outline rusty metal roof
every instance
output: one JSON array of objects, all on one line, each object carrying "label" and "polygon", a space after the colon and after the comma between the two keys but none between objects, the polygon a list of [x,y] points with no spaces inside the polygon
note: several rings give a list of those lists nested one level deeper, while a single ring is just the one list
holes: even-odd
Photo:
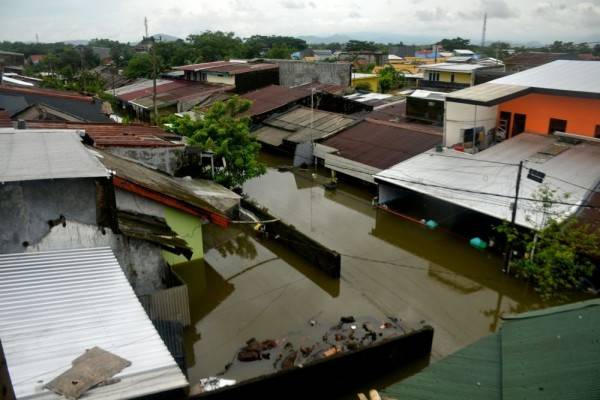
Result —
[{"label": "rusty metal roof", "polygon": [[269,86],[247,93],[242,96],[245,99],[252,101],[252,105],[245,115],[252,117],[276,110],[282,107],[309,97],[311,92],[295,88],[289,88],[284,86],[274,85],[269,85]]},{"label": "rusty metal roof", "polygon": [[140,124],[95,123],[75,122],[41,121],[26,121],[27,129],[66,129],[83,130],[97,148],[118,147],[179,147],[185,145],[180,142],[174,142],[170,140],[180,141],[179,136],[166,132],[159,128]]},{"label": "rusty metal roof", "polygon": [[385,169],[426,151],[441,143],[442,139],[441,135],[426,133],[379,122],[374,120],[366,120],[349,128],[326,140],[323,145],[337,149],[338,155],[344,158],[380,169]]},{"label": "rusty metal roof", "polygon": [[227,61],[216,61],[214,62],[210,62],[197,64],[193,64],[175,67],[174,69],[178,70],[198,72],[199,71],[221,73],[226,73],[230,75],[234,75],[257,71],[263,70],[276,69],[280,68],[276,64],[262,63],[235,62]]},{"label": "rusty metal roof", "polygon": [[333,84],[329,84],[317,82],[307,83],[293,87],[299,89],[305,90],[309,92],[314,88],[318,92],[323,92],[341,96],[344,95],[347,88],[345,86]]},{"label": "rusty metal roof", "polygon": [[9,93],[14,93],[26,95],[40,95],[58,98],[71,100],[75,100],[92,103],[94,101],[93,97],[87,96],[82,95],[76,92],[50,89],[35,87],[24,87],[4,85],[0,85],[0,92]]}]

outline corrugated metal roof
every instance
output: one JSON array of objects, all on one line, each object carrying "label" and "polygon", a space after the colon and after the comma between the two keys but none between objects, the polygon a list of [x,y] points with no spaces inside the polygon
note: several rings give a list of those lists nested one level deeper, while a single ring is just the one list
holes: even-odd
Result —
[{"label": "corrugated metal roof", "polygon": [[518,85],[532,87],[538,89],[578,92],[600,95],[600,62],[588,61],[559,60],[510,75],[491,81],[492,83],[499,84]]},{"label": "corrugated metal roof", "polygon": [[347,159],[380,169],[384,169],[422,153],[434,147],[442,141],[442,136],[410,130],[390,125],[386,125],[372,121],[364,121],[339,133],[323,142],[323,145],[337,149],[337,155]]},{"label": "corrugated metal roof", "polygon": [[84,131],[86,135],[92,139],[94,146],[99,148],[114,147],[180,147],[185,144],[172,142],[169,140],[181,140],[177,135],[168,133],[157,127],[138,124],[98,123],[56,121],[26,121],[27,129],[75,129]]},{"label": "corrugated metal roof", "polygon": [[531,92],[531,88],[527,86],[494,83],[495,81],[489,82],[467,88],[450,93],[446,96],[446,100],[450,102],[464,102],[489,106],[499,104],[513,98],[521,96]]},{"label": "corrugated metal roof", "polygon": [[57,399],[61,397],[42,387],[71,367],[71,362],[90,348],[98,346],[130,361],[132,365],[116,375],[120,382],[92,389],[84,395],[86,399],[127,399],[187,386],[187,382],[142,307],[110,248],[92,248],[21,254],[0,254],[0,333],[12,382],[17,399]]},{"label": "corrugated metal roof", "polygon": [[[403,162],[378,174],[375,179],[413,190],[502,220],[511,219],[513,198],[515,191],[517,167],[498,163],[518,164],[521,160],[526,160],[525,167],[542,171],[547,175],[544,184],[557,191],[557,196],[569,195],[567,203],[580,204],[584,202],[592,188],[597,186],[600,175],[600,145],[588,142],[572,145],[564,143],[557,144],[565,150],[552,157],[545,153],[556,144],[557,138],[553,136],[544,136],[524,133],[473,155],[448,149],[441,153],[430,151]],[[543,216],[538,202],[523,199],[533,199],[541,184],[526,178],[528,171],[524,170],[521,182],[519,206],[515,223],[528,228],[536,229],[540,227]],[[551,211],[559,216],[566,216],[576,212],[576,206],[556,204]],[[492,193],[505,197],[476,193],[469,193],[464,191]]]},{"label": "corrugated metal roof", "polygon": [[225,73],[232,75],[241,74],[256,71],[274,69],[279,69],[278,65],[275,64],[265,63],[235,62],[229,61],[214,61],[216,62],[201,63],[175,67],[176,70],[191,71],[197,72],[198,71],[220,73]]},{"label": "corrugated metal roof", "polygon": [[[301,143],[324,139],[358,122],[356,119],[344,115],[318,110],[312,110],[306,107],[298,107],[291,110],[265,120],[264,123],[269,128],[278,130],[285,133],[283,140],[295,143]],[[260,139],[260,132],[264,132],[266,129],[258,130]]]},{"label": "corrugated metal roof", "polygon": [[406,380],[386,388],[384,394],[398,400],[487,400],[502,399],[501,389],[500,336],[496,334],[485,337],[474,344],[463,349],[432,365],[423,371]]},{"label": "corrugated metal roof", "polygon": [[442,400],[465,399],[526,399],[530,400],[561,399],[600,399],[600,346],[597,341],[600,336],[600,299],[587,301],[506,317],[500,330],[430,366],[421,372],[401,382],[388,387],[384,393],[399,400],[414,400],[437,399]]},{"label": "corrugated metal roof", "polygon": [[72,100],[76,100],[91,103],[93,102],[93,98],[89,96],[85,96],[75,92],[50,89],[35,87],[19,87],[3,85],[0,85],[0,92],[11,93],[15,93],[27,95],[39,95]]},{"label": "corrugated metal roof", "polygon": [[561,59],[575,59],[575,55],[570,55],[567,53],[560,53],[538,52],[526,52],[515,54],[505,59],[504,61],[506,65],[519,65],[527,67],[537,66]]},{"label": "corrugated metal roof", "polygon": [[437,64],[425,64],[418,67],[424,70],[442,71],[455,72],[471,72],[478,69],[485,68],[485,66],[477,64],[468,64],[446,63],[439,63]]},{"label": "corrugated metal roof", "polygon": [[252,101],[252,105],[245,115],[250,116],[255,116],[267,113],[309,97],[311,93],[304,90],[276,85],[269,85],[269,86],[247,93],[242,96],[245,99]]},{"label": "corrugated metal roof", "polygon": [[97,159],[85,149],[77,132],[72,130],[53,131],[47,130],[42,131],[18,130],[11,128],[0,128],[0,182],[52,179],[108,177],[108,172]]}]

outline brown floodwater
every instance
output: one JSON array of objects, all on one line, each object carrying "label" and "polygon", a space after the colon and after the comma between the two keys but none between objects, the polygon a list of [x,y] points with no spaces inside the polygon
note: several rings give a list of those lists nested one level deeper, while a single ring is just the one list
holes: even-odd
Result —
[{"label": "brown floodwater", "polygon": [[[270,167],[264,176],[247,182],[243,190],[259,203],[301,231],[342,254],[342,279],[331,279],[275,241],[258,238],[251,229],[240,227],[223,230],[209,226],[205,233],[206,256],[204,261],[180,265],[175,269],[188,285],[191,305],[192,325],[186,332],[186,357],[190,382],[221,373],[248,339],[279,339],[289,335],[301,335],[312,319],[323,326],[332,326],[344,315],[366,316],[382,320],[392,316],[411,323],[428,322],[435,330],[431,360],[435,361],[498,329],[501,314],[521,312],[544,306],[535,293],[522,282],[503,273],[501,257],[490,252],[477,250],[469,246],[468,240],[443,229],[433,230],[371,206],[373,194],[366,188],[341,183],[335,191],[326,191],[321,185],[328,180],[324,172],[314,176],[309,171],[279,172],[276,166],[290,163],[289,159],[268,155],[262,155]],[[391,372],[377,381],[366,382],[364,387],[382,388],[424,367],[422,363]],[[257,374],[251,363],[228,370],[225,377],[241,381]]]}]

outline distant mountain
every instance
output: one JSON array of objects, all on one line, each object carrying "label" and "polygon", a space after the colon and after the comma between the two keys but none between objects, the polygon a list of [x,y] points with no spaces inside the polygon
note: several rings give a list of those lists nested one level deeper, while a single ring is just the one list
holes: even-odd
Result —
[{"label": "distant mountain", "polygon": [[372,41],[380,43],[397,43],[402,42],[405,44],[430,44],[443,39],[439,37],[406,35],[390,33],[366,32],[359,32],[355,33],[345,33],[326,36],[317,36],[313,35],[307,36],[298,36],[309,44],[318,43],[331,43],[335,42],[344,43],[350,40]]},{"label": "distant mountain", "polygon": [[179,40],[183,40],[181,38],[171,35],[162,33],[158,33],[158,34],[151,35],[156,39],[154,40],[165,42],[171,42]]}]

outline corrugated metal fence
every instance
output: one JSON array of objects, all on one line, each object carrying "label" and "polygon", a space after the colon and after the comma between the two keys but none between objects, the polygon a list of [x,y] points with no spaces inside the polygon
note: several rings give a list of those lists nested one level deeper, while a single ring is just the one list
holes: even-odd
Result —
[{"label": "corrugated metal fence", "polygon": [[189,308],[189,300],[188,289],[186,285],[181,285],[175,287],[155,292],[148,295],[139,296],[139,299],[151,320],[155,320],[176,321],[187,327],[191,324],[191,320]]}]

